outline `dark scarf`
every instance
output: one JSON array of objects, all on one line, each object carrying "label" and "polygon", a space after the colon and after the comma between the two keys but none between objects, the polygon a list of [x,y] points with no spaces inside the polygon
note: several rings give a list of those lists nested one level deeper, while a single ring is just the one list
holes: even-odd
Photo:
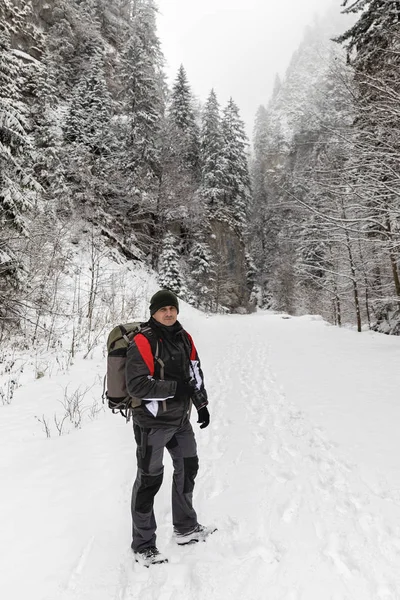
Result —
[{"label": "dark scarf", "polygon": [[[177,320],[173,326],[163,325],[151,317],[148,323],[157,337],[164,341],[163,346],[165,354],[163,359],[165,362],[165,367],[166,379],[170,378],[176,380],[183,380],[188,377],[190,354],[190,350],[187,346],[188,342],[183,334],[184,331],[182,326]],[[176,362],[176,356],[179,356],[179,362]],[[175,363],[172,357],[175,356]]]},{"label": "dark scarf", "polygon": [[156,321],[152,316],[149,321],[150,327],[162,338],[173,342],[179,333],[183,331],[182,325],[177,321],[171,326],[167,326],[162,324]]}]

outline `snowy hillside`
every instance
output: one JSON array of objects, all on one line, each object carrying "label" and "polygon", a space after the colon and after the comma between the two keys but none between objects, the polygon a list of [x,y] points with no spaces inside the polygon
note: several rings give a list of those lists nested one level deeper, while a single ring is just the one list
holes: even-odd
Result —
[{"label": "snowy hillside", "polygon": [[[184,305],[179,318],[195,338],[202,360],[210,399],[211,425],[201,432],[192,415],[199,448],[200,470],[195,491],[195,504],[201,524],[215,524],[219,529],[206,543],[181,548],[171,540],[170,489],[171,465],[167,455],[165,480],[156,500],[159,549],[169,557],[169,563],[145,569],[134,564],[130,549],[130,492],[135,473],[135,450],[131,427],[120,417],[92,407],[100,397],[105,360],[101,344],[84,360],[81,353],[66,369],[52,362],[41,378],[23,376],[10,404],[0,405],[0,597],[7,600],[311,600],[396,600],[400,599],[400,481],[398,425],[400,421],[400,338],[337,329],[314,317],[290,318],[276,314],[260,313],[249,316],[206,316]],[[88,408],[80,428],[71,427],[59,437],[53,416],[66,390],[86,390],[83,401]],[[51,437],[47,438],[42,424],[36,417],[48,419]]]}]

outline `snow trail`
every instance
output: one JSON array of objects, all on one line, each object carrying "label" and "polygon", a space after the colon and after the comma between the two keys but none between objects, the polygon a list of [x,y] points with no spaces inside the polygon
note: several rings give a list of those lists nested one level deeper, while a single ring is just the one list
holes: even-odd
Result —
[{"label": "snow trail", "polygon": [[[260,548],[271,557],[270,563],[257,571],[258,593],[253,589],[252,597],[264,598],[266,588],[271,597],[316,598],[327,597],[392,599],[399,598],[400,576],[396,567],[399,560],[399,527],[390,527],[390,523],[399,523],[399,505],[391,507],[392,518],[387,525],[382,515],[388,512],[387,504],[364,484],[355,468],[338,456],[335,447],[320,428],[316,426],[295,406],[287,401],[268,365],[268,338],[258,319],[235,320],[231,340],[225,343],[229,353],[229,369],[215,369],[219,374],[218,388],[224,390],[224,395],[218,397],[217,420],[223,421],[223,414],[230,414],[229,433],[220,440],[219,447],[228,446],[227,456],[233,457],[234,467],[222,469],[227,488],[226,501],[231,519],[235,514],[231,498],[241,496],[237,517],[240,533],[239,540],[246,545]],[[242,483],[250,494],[243,493],[235,478],[235,470],[248,476]],[[243,396],[231,407],[229,401],[239,392]],[[246,354],[240,341],[247,339],[250,346]],[[226,335],[226,328],[222,328],[221,337]],[[331,597],[328,590],[336,590]],[[215,481],[221,477],[216,472]],[[253,574],[256,564],[253,560]]]},{"label": "snow trail", "polygon": [[[135,449],[131,428],[121,418],[108,414],[84,429],[57,440],[41,441],[29,463],[31,482],[47,482],[47,491],[33,485],[31,500],[34,512],[45,504],[49,531],[45,531],[46,548],[37,540],[44,559],[54,553],[56,561],[36,559],[29,544],[23,552],[32,558],[34,585],[29,594],[30,600],[224,600],[400,600],[400,503],[394,494],[386,496],[365,481],[365,474],[309,415],[286,396],[284,378],[277,379],[270,366],[274,342],[268,327],[278,330],[277,316],[256,316],[182,319],[198,345],[210,398],[211,426],[201,431],[191,415],[199,447],[200,469],[195,491],[195,506],[201,523],[219,528],[206,542],[178,548],[172,539],[170,500],[171,464],[166,452],[164,484],[156,498],[155,508],[158,525],[158,546],[170,562],[147,569],[135,564],[130,550],[130,494],[135,472]],[[288,346],[288,379],[294,359]],[[23,521],[25,527],[33,516],[28,506]],[[6,505],[10,509],[12,486],[6,495]],[[18,599],[29,589],[20,583]],[[43,449],[51,442],[53,454],[49,456]],[[16,488],[20,494],[22,482],[17,478]],[[54,547],[49,546],[51,537],[53,531]]]},{"label": "snow trail", "polygon": [[[183,599],[268,598],[308,599],[336,598],[389,600],[397,598],[400,582],[396,567],[400,558],[398,538],[386,527],[382,516],[382,499],[374,496],[357,475],[355,468],[337,456],[335,447],[320,428],[316,426],[297,408],[287,401],[268,365],[269,349],[264,331],[256,320],[235,318],[230,331],[223,320],[213,322],[213,338],[207,346],[207,373],[212,404],[212,424],[208,430],[196,433],[199,441],[201,468],[197,483],[196,503],[200,520],[217,524],[218,530],[207,543],[184,550],[176,548],[165,539],[161,543],[171,562],[155,573],[148,573],[146,584],[140,591],[134,573],[126,598],[154,598],[155,588],[162,590],[165,598]],[[169,509],[163,511],[168,522]]]}]

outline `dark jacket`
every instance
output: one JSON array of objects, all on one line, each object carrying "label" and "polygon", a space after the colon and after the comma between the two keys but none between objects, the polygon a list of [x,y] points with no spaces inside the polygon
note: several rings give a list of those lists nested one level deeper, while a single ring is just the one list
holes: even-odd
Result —
[{"label": "dark jacket", "polygon": [[[187,420],[192,397],[197,409],[208,404],[206,391],[204,387],[204,379],[198,355],[191,336],[184,330],[178,321],[172,326],[163,326],[152,318],[148,322],[142,325],[142,332],[136,335],[127,352],[126,369],[126,377],[127,389],[130,396],[143,399],[141,405],[133,410],[133,421],[142,427],[160,427],[179,426]],[[178,382],[189,383],[193,386],[193,393],[177,393]],[[162,361],[165,377],[161,378],[161,365],[155,358],[156,348],[158,344],[158,358]]]}]

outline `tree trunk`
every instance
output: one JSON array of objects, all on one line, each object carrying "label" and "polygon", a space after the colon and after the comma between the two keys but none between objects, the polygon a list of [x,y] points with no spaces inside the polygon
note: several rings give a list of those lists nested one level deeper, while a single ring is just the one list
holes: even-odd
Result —
[{"label": "tree trunk", "polygon": [[394,282],[396,293],[397,296],[400,297],[400,280],[399,275],[396,258],[395,257],[393,251],[389,252],[391,264]]},{"label": "tree trunk", "polygon": [[[345,229],[346,243],[348,253],[350,268],[352,276],[353,291],[354,301],[356,313],[357,331],[360,332],[362,331],[362,326],[360,304],[359,294],[356,275],[356,269],[353,255],[351,247],[351,243],[349,233],[347,229]],[[345,209],[342,203],[342,215],[344,220],[346,220],[346,216]]]},{"label": "tree trunk", "polygon": [[[396,257],[393,249],[390,249],[389,252],[390,259],[393,276],[396,293],[397,296],[400,297],[400,280]],[[393,237],[394,237],[392,231],[390,221],[391,220],[387,219],[387,229],[391,241],[394,242]]]}]

